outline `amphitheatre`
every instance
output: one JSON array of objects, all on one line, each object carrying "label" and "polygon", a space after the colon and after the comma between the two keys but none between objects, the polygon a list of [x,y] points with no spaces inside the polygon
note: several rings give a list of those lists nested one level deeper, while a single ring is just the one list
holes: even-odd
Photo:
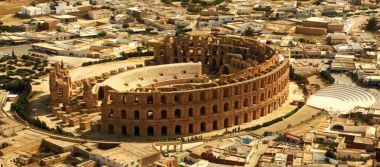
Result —
[{"label": "amphitheatre", "polygon": [[[50,102],[51,110],[62,122],[71,126],[79,126],[81,131],[90,131],[121,136],[141,137],[184,136],[199,134],[240,125],[257,119],[275,112],[288,99],[289,71],[289,63],[287,59],[281,60],[275,49],[251,39],[233,36],[195,36],[183,35],[181,36],[170,36],[159,42],[150,42],[149,46],[154,50],[154,58],[145,60],[144,64],[138,64],[134,66],[109,66],[94,72],[71,73],[67,67],[57,63],[51,71],[49,83],[51,97]],[[100,119],[93,119],[100,116]]]}]

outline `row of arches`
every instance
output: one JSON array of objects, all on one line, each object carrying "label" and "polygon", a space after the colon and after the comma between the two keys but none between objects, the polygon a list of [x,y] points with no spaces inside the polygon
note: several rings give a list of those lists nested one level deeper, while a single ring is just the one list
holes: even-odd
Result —
[{"label": "row of arches", "polygon": [[[150,95],[146,96],[146,104],[150,105],[159,104],[163,105],[170,104],[178,104],[189,103],[198,101],[202,101],[216,99],[228,99],[232,97],[237,97],[245,94],[250,95],[256,94],[260,91],[261,96],[265,96],[269,97],[269,98],[285,88],[287,81],[285,80],[281,80],[278,82],[273,82],[272,85],[258,86],[263,85],[258,82],[254,82],[250,84],[245,84],[233,86],[215,90],[196,92],[188,92],[184,94],[165,95],[165,94],[159,96],[155,95]],[[141,104],[142,98],[138,95],[134,95],[134,104]],[[102,98],[104,97],[103,89],[99,89],[99,93],[98,96]],[[124,103],[126,103],[128,94],[127,96],[123,96]],[[114,101],[111,94],[111,103]]]},{"label": "row of arches", "polygon": [[[253,96],[252,99],[248,98],[246,98],[242,101],[238,100],[236,100],[232,102],[228,102],[224,103],[221,107],[219,105],[215,104],[209,109],[212,111],[207,112],[207,107],[203,106],[198,109],[199,113],[194,113],[196,112],[194,108],[192,107],[188,108],[187,115],[180,109],[175,109],[173,114],[173,111],[169,113],[168,110],[155,111],[153,110],[147,110],[145,114],[147,118],[143,118],[141,112],[138,110],[133,111],[133,118],[129,117],[127,111],[123,109],[123,110],[120,111],[120,116],[117,118],[124,119],[133,119],[138,120],[142,119],[145,120],[165,119],[174,118],[174,119],[186,117],[205,116],[209,114],[213,114],[223,112],[227,112],[232,110],[232,109],[237,110],[242,108],[243,107],[250,107],[256,104],[259,104],[259,102],[264,102],[270,97],[266,98],[264,94],[261,94],[260,99],[256,97],[258,96]],[[116,118],[114,109],[109,109],[108,114],[108,118]],[[159,111],[159,114],[155,113]],[[231,104],[233,106],[231,109]],[[169,116],[169,114],[172,114],[172,115]]]},{"label": "row of arches", "polygon": [[[218,130],[220,129],[227,128],[249,122],[249,121],[257,119],[264,116],[270,113],[270,107],[268,107],[268,113],[265,108],[262,108],[258,111],[253,112],[251,118],[249,115],[251,114],[245,113],[242,117],[236,116],[232,119],[228,118],[222,119],[222,122],[219,122],[219,120],[215,120],[211,123],[201,122],[196,128],[197,124],[195,123],[189,123],[187,129],[184,129],[183,125],[174,125],[174,132],[175,133],[169,134],[168,126],[160,126],[162,127],[156,126],[150,126],[146,127],[145,134],[142,134],[141,126],[130,126],[129,129],[133,132],[128,132],[127,125],[121,125],[119,128],[120,132],[116,134],[122,135],[141,136],[156,136],[179,135],[184,135],[202,133],[214,130]],[[115,134],[115,133],[115,128],[113,124],[109,124],[107,130],[109,134]]]}]

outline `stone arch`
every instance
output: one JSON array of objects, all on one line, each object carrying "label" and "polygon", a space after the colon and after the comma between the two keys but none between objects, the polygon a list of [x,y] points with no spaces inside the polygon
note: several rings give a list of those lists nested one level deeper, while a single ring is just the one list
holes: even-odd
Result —
[{"label": "stone arch", "polygon": [[188,111],[188,117],[193,117],[194,116],[194,112],[193,108],[189,108]]},{"label": "stone arch", "polygon": [[206,123],[202,122],[200,125],[200,131],[202,132],[206,132]]},{"label": "stone arch", "polygon": [[161,113],[161,119],[167,119],[168,118],[167,115],[167,110],[162,110]]},{"label": "stone arch", "polygon": [[218,91],[217,90],[213,90],[212,95],[213,99],[217,99],[218,97]]},{"label": "stone arch", "polygon": [[150,94],[147,98],[147,104],[153,104],[153,96],[151,95]]},{"label": "stone arch", "polygon": [[240,93],[240,87],[239,86],[235,86],[234,94],[237,95],[241,94]]},{"label": "stone arch", "polygon": [[234,109],[239,109],[239,101],[238,100],[234,102]]},{"label": "stone arch", "polygon": [[236,115],[234,120],[235,122],[234,121],[235,125],[239,125],[239,117],[237,116]]},{"label": "stone arch", "polygon": [[109,118],[114,118],[115,114],[114,116],[114,113],[113,109],[110,109],[108,115]]},{"label": "stone arch", "polygon": [[127,128],[124,124],[122,127],[121,125],[121,134],[123,135],[127,135]]},{"label": "stone arch", "polygon": [[248,122],[248,114],[246,112],[244,115],[244,123]]},{"label": "stone arch", "polygon": [[336,124],[332,126],[331,129],[331,130],[338,131],[344,131],[344,126],[343,126],[339,124]]},{"label": "stone arch", "polygon": [[161,105],[162,104],[166,104],[167,102],[167,97],[164,95],[163,94],[160,98]]},{"label": "stone arch", "polygon": [[213,113],[218,113],[218,106],[217,105],[213,105],[212,109]]},{"label": "stone arch", "polygon": [[221,74],[225,75],[229,75],[230,74],[230,70],[228,66],[226,65],[224,65],[221,69]]},{"label": "stone arch", "polygon": [[212,70],[216,69],[217,64],[217,60],[214,58],[213,57],[211,64],[211,68]]},{"label": "stone arch", "polygon": [[161,129],[161,135],[165,136],[169,135],[168,134],[167,126],[162,126]]},{"label": "stone arch", "polygon": [[213,130],[218,130],[218,121],[216,120],[214,120],[212,126],[213,124]]},{"label": "stone arch", "polygon": [[266,94],[262,93],[261,92],[260,101],[265,101],[265,95]]},{"label": "stone arch", "polygon": [[154,127],[150,126],[147,128],[147,135],[150,136],[154,136]]},{"label": "stone arch", "polygon": [[200,95],[200,100],[205,100],[206,98],[205,92],[201,92]]},{"label": "stone arch", "polygon": [[154,114],[153,110],[148,110],[147,113],[147,119],[149,120],[153,120],[154,118]]},{"label": "stone arch", "polygon": [[104,87],[99,87],[98,92],[98,100],[103,100],[105,96],[105,92]]},{"label": "stone arch", "polygon": [[206,107],[202,106],[200,110],[200,115],[203,115],[201,116],[206,115]]},{"label": "stone arch", "polygon": [[134,129],[134,135],[136,136],[140,136],[140,127],[139,126],[135,126]]},{"label": "stone arch", "polygon": [[175,95],[174,96],[174,102],[179,103],[181,101],[180,96],[181,95],[177,94]]},{"label": "stone arch", "polygon": [[182,133],[181,125],[176,125],[175,128],[175,135],[181,135]]},{"label": "stone arch", "polygon": [[126,119],[127,118],[127,114],[126,110],[121,110],[121,117],[122,119]]},{"label": "stone arch", "polygon": [[245,98],[243,104],[244,107],[248,107],[248,98]]},{"label": "stone arch", "polygon": [[175,112],[174,116],[175,114],[175,118],[181,118],[182,114],[181,113],[181,109],[176,109]]},{"label": "stone arch", "polygon": [[248,85],[246,83],[244,86],[244,93],[248,93]]},{"label": "stone arch", "polygon": [[193,124],[189,124],[188,127],[189,134],[193,134],[194,132],[193,128]]},{"label": "stone arch", "polygon": [[227,118],[225,119],[224,120],[224,128],[228,128],[230,126],[229,123],[229,119]]},{"label": "stone arch", "polygon": [[110,134],[114,134],[114,127],[111,123],[109,126],[108,124],[108,133]]},{"label": "stone arch", "polygon": [[257,96],[255,96],[257,95],[253,96],[252,102],[253,104],[257,104]]},{"label": "stone arch", "polygon": [[226,97],[224,98],[229,97],[230,93],[229,88],[225,88],[224,91],[223,96]]},{"label": "stone arch", "polygon": [[134,119],[140,119],[140,112],[137,110],[135,110],[134,113]]},{"label": "stone arch", "polygon": [[192,102],[193,100],[193,93],[189,93],[188,96],[188,102]]},{"label": "stone arch", "polygon": [[260,114],[260,118],[261,117],[265,116],[265,113],[264,108],[261,108]]},{"label": "stone arch", "polygon": [[230,110],[229,107],[229,103],[225,103],[224,106],[224,112],[226,112]]}]

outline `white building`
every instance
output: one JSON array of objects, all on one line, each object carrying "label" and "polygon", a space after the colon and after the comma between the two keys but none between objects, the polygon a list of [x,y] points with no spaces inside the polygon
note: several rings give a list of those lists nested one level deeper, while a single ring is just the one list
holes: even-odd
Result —
[{"label": "white building", "polygon": [[19,13],[24,15],[31,16],[36,16],[44,14],[42,13],[42,9],[38,7],[30,6],[23,6],[22,5],[21,10]]},{"label": "white building", "polygon": [[61,1],[59,2],[57,2],[57,6],[55,6],[55,10],[56,14],[66,14],[70,12],[75,12],[79,10],[75,7],[67,4],[67,2]]}]

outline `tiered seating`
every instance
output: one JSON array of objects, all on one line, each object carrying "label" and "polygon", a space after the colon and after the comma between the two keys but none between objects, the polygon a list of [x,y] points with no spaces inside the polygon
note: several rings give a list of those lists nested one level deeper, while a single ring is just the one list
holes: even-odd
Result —
[{"label": "tiered seating", "polygon": [[130,70],[128,70],[117,75],[112,76],[103,82],[98,84],[97,86],[108,86],[118,91],[126,91],[134,89],[148,86],[154,84],[162,82],[170,81],[178,79],[193,79],[201,76],[202,71],[201,70],[201,63],[179,63],[175,64],[171,64],[152,66]]},{"label": "tiered seating", "polygon": [[307,105],[328,111],[334,113],[346,114],[347,113],[357,106],[364,107],[370,107],[376,103],[376,99],[373,95],[358,87],[347,85],[335,84],[331,86],[318,92],[310,97],[307,102]]}]

